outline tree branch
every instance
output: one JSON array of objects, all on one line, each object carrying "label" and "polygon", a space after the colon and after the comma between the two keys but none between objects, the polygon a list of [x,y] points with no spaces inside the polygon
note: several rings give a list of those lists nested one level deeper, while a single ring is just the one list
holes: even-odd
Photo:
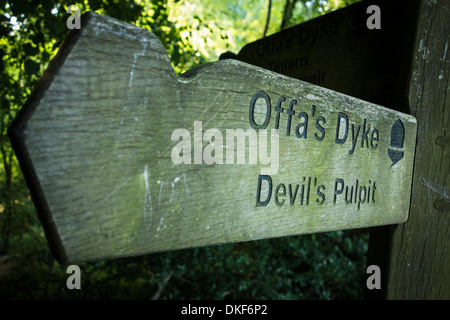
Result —
[{"label": "tree branch", "polygon": [[267,37],[266,36],[268,30],[270,19],[271,9],[272,5],[272,1],[270,0],[269,0],[268,5],[268,9],[266,22],[264,31],[263,36],[263,37]]},{"label": "tree branch", "polygon": [[280,27],[280,31],[290,26],[290,21],[292,18],[293,9],[295,8],[296,2],[299,0],[286,0],[284,10],[282,22]]},{"label": "tree branch", "polygon": [[170,271],[168,275],[166,276],[162,282],[157,281],[158,287],[157,291],[155,293],[152,297],[151,300],[155,300],[159,299],[160,296],[168,282],[173,275],[173,271]]}]

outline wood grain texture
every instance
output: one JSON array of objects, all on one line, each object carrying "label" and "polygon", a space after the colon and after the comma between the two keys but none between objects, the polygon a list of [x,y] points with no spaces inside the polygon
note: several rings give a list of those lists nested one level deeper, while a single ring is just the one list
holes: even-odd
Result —
[{"label": "wood grain texture", "polygon": [[[54,253],[60,262],[67,263],[127,256],[198,246],[404,222],[408,217],[417,122],[414,117],[235,60],[226,60],[200,66],[178,77],[174,73],[167,54],[158,39],[147,31],[108,17],[90,13],[84,16],[82,29],[72,34],[13,124],[10,135]],[[200,141],[201,154],[217,142],[201,136],[215,131],[215,140],[221,135],[225,140],[227,130],[251,130],[251,100],[259,95],[254,104],[254,121],[260,128],[266,118],[269,141],[279,117],[278,143],[269,142],[268,153],[279,147],[279,167],[270,175],[272,183],[271,199],[266,205],[257,205],[258,178],[269,165],[263,164],[259,153],[256,164],[250,164],[251,146],[246,145],[246,163],[219,164],[195,163],[195,143]],[[191,164],[175,164],[171,153],[180,141],[171,137],[177,129],[189,133],[192,144]],[[400,119],[404,130],[403,146],[393,145],[391,139],[400,132],[391,128]],[[296,137],[296,126],[304,122],[308,115],[308,137]],[[260,201],[268,197],[268,180],[262,180]],[[284,97],[283,112],[275,112],[280,97]],[[389,150],[403,154],[396,164]],[[345,131],[337,130],[338,123],[342,127],[348,126],[347,137],[344,142]],[[227,148],[214,148],[215,153],[222,151],[225,158]],[[196,133],[201,120],[200,140]]]},{"label": "wood grain texture", "polygon": [[392,236],[387,284],[387,299],[450,299],[450,213],[449,209],[450,199],[450,147],[443,142],[450,133],[450,100],[448,96],[450,73],[450,31],[448,19],[450,12],[450,1],[420,1],[420,6],[417,31],[414,50],[414,57],[409,84],[409,102],[411,113],[417,117],[418,121],[417,147],[414,174],[410,218],[408,222],[397,227]]}]

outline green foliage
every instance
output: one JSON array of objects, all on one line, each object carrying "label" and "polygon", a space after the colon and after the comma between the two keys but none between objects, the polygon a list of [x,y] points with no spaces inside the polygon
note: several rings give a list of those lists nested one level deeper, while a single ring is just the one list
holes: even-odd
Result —
[{"label": "green foliage", "polygon": [[46,250],[35,251],[25,256],[1,263],[1,267],[14,269],[7,278],[2,277],[0,268],[0,289],[0,298],[33,299],[147,299],[151,298],[168,299],[360,299],[362,294],[362,286],[365,282],[365,255],[367,248],[367,233],[337,231],[330,233],[256,241],[168,252],[118,260],[79,264],[81,271],[81,290],[67,290],[66,285],[66,267],[58,265]]},{"label": "green foliage", "polygon": [[[161,253],[139,257],[80,264],[82,290],[68,290],[66,267],[58,264],[52,257],[19,166],[7,136],[7,129],[59,47],[67,33],[66,23],[68,6],[77,5],[83,12],[91,10],[120,19],[150,30],[161,40],[169,54],[176,72],[181,73],[204,62],[216,60],[221,53],[228,51],[238,52],[244,44],[261,38],[266,22],[268,1],[264,0],[252,1],[228,0],[219,2],[211,0],[110,1],[100,0],[74,2],[69,0],[37,2],[30,0],[0,1],[0,152],[0,298],[17,299],[269,299],[360,299],[365,281],[365,256],[368,236],[366,232],[342,231],[312,235],[256,241]],[[347,4],[349,1],[303,1],[295,1],[287,26],[293,25]],[[268,34],[279,31],[284,14],[285,1],[273,1]]]}]

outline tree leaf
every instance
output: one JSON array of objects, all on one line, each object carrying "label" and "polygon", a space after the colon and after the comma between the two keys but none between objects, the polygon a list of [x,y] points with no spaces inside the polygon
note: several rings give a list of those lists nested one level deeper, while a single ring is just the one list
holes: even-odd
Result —
[{"label": "tree leaf", "polygon": [[33,46],[29,43],[26,43],[23,48],[24,51],[27,56],[34,56],[39,53],[39,48]]},{"label": "tree leaf", "polygon": [[27,59],[24,64],[26,73],[29,75],[32,75],[38,73],[40,69],[40,65],[34,61],[30,59]]}]

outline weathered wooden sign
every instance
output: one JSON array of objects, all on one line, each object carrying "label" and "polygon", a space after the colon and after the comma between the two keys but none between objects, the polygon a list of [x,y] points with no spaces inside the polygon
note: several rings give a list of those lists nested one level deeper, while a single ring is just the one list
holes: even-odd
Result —
[{"label": "weathered wooden sign", "polygon": [[[410,23],[405,23],[407,11],[403,3],[396,1],[362,1],[276,33],[248,44],[236,55],[230,53],[224,54],[223,58],[230,57],[314,84],[369,101],[379,104],[391,103],[393,94],[405,85],[403,65],[399,62],[407,60],[410,49],[403,43],[411,40],[409,38],[414,28]],[[366,24],[370,16],[367,12],[367,8],[374,3],[381,9],[381,29],[369,29]],[[398,108],[399,104],[391,106]]]},{"label": "weathered wooden sign", "polygon": [[10,128],[10,136],[55,256],[63,263],[102,259],[198,246],[404,222],[408,217],[412,171],[417,124],[414,117],[235,60],[225,60],[203,65],[177,77],[159,40],[147,31],[111,18],[90,13],[83,16],[81,30],[73,30]]}]

